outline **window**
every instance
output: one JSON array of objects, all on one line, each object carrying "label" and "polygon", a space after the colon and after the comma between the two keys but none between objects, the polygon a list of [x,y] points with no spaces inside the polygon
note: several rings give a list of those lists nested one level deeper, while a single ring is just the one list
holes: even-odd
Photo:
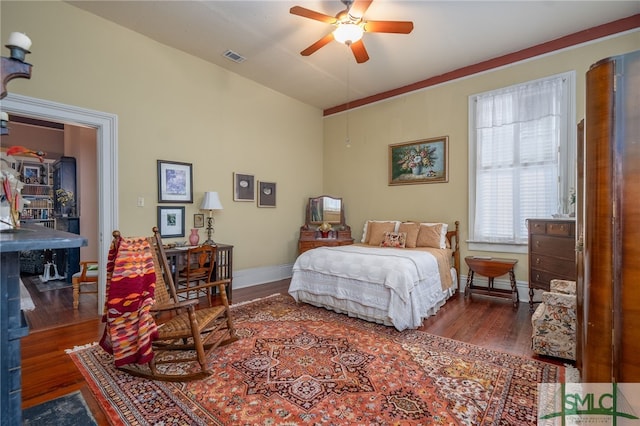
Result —
[{"label": "window", "polygon": [[558,213],[568,214],[570,190],[575,184],[575,126],[574,73],[572,72],[476,95],[470,97],[469,175],[470,249],[477,250],[515,252],[526,252],[528,236],[526,218],[549,218]]}]

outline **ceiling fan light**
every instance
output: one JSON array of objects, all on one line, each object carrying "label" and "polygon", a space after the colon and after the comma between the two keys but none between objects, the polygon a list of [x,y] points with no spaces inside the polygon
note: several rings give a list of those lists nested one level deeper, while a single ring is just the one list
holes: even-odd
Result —
[{"label": "ceiling fan light", "polygon": [[333,33],[335,40],[344,44],[349,44],[354,43],[358,41],[362,38],[364,32],[363,28],[359,25],[351,23],[340,23],[336,29]]}]

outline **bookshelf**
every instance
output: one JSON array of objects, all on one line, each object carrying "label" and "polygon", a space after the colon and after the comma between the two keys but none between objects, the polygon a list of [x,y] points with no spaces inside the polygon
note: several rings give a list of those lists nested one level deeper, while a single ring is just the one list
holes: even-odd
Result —
[{"label": "bookshelf", "polygon": [[36,222],[42,222],[47,223],[53,219],[53,209],[54,205],[53,196],[53,170],[52,166],[55,161],[45,159],[43,163],[28,157],[15,157],[15,161],[11,166],[21,172],[21,179],[24,184],[22,191],[22,197],[30,203],[25,205],[21,213],[21,222],[27,223]]}]

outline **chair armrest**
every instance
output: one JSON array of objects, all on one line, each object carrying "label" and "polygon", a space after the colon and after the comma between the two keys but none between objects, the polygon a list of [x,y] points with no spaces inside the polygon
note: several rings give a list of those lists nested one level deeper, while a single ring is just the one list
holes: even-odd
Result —
[{"label": "chair armrest", "polygon": [[[223,279],[223,280],[204,282],[200,284],[193,286],[188,287],[188,291],[194,291],[206,289],[214,287],[218,287],[221,286],[225,288],[226,288],[226,286],[230,284],[231,280],[229,279]],[[185,289],[184,289],[180,291],[186,291]]]},{"label": "chair armrest", "polygon": [[576,295],[576,282],[574,281],[566,280],[554,279],[550,281],[550,292],[556,293],[569,294]]},{"label": "chair armrest", "polygon": [[153,306],[150,311],[157,312],[162,312],[167,311],[187,308],[187,309],[191,308],[195,308],[200,302],[196,299],[190,299],[175,303]]},{"label": "chair armrest", "polygon": [[79,282],[92,282],[97,281],[98,273],[98,269],[90,270],[89,267],[95,265],[97,268],[99,264],[97,261],[80,261],[80,271]]},{"label": "chair armrest", "polygon": [[576,300],[576,296],[572,294],[566,294],[551,292],[543,292],[542,297],[542,302],[546,305],[550,307],[563,307],[571,309],[575,309],[577,304]]}]

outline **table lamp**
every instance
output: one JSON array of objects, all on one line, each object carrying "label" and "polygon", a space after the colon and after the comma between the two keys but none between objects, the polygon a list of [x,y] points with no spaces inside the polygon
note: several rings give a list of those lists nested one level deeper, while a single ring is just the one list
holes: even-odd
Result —
[{"label": "table lamp", "polygon": [[207,221],[207,240],[203,243],[209,245],[215,245],[211,235],[214,233],[213,224],[214,221],[212,216],[213,210],[222,210],[223,208],[221,203],[217,192],[205,192],[203,201],[200,207],[201,210],[209,210],[209,215]]}]

